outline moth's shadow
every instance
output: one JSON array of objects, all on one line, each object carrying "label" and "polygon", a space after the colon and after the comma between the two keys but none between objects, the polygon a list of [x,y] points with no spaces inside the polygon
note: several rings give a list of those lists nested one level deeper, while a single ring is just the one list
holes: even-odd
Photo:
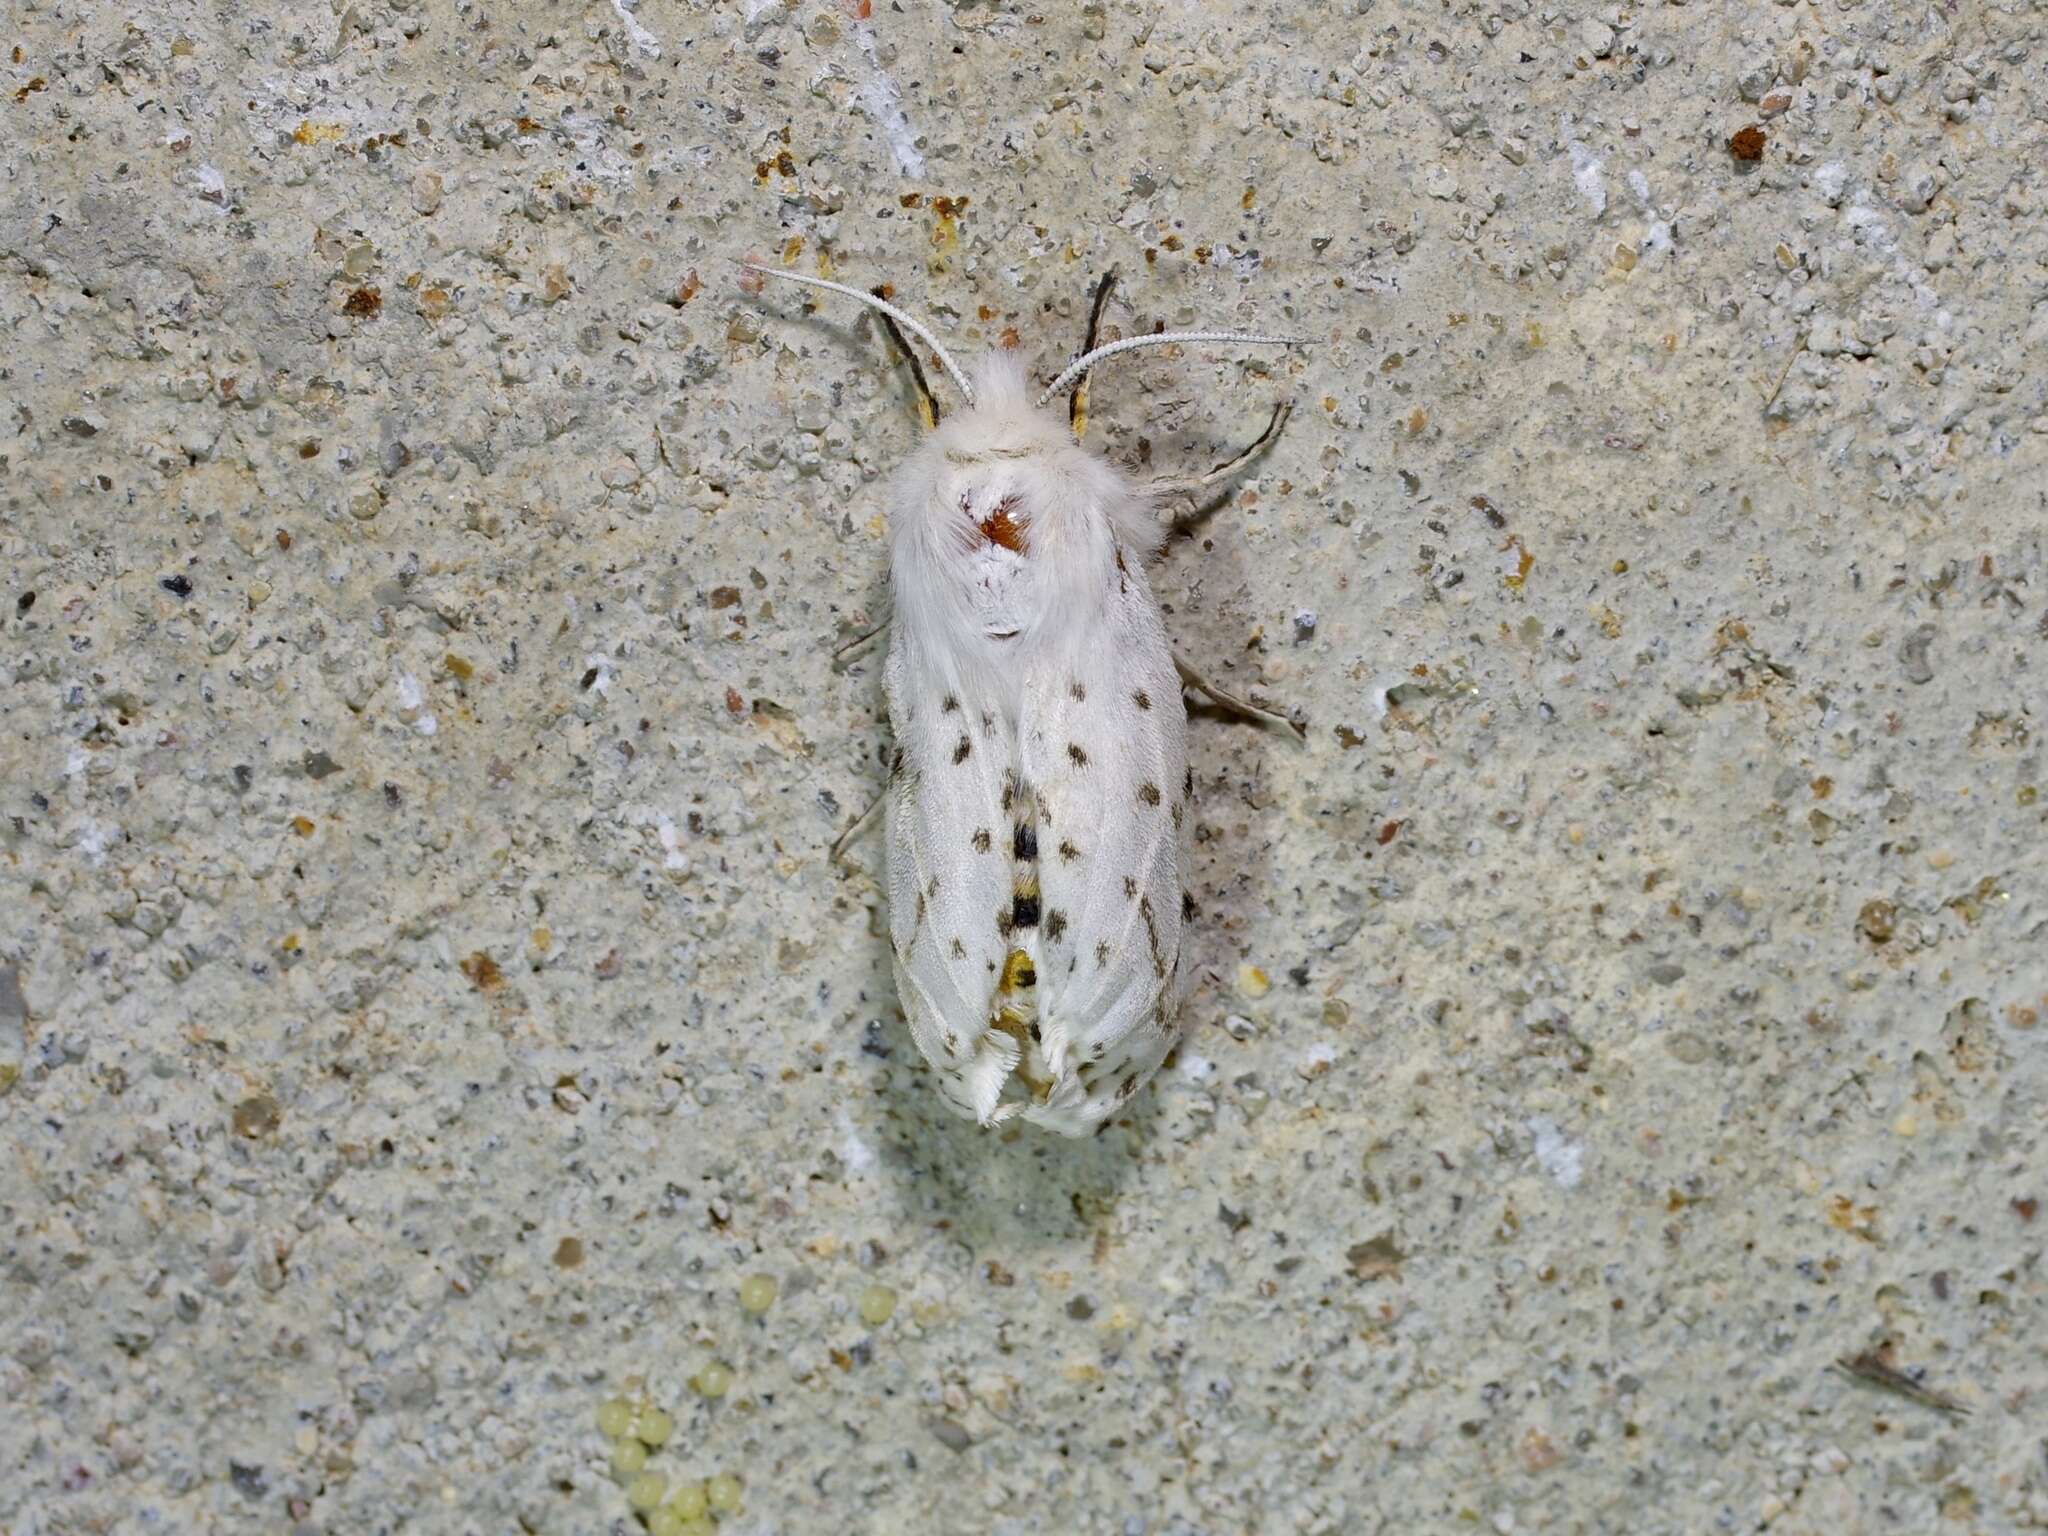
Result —
[{"label": "moth's shadow", "polygon": [[809,336],[844,353],[864,369],[873,369],[881,388],[895,397],[886,415],[899,422],[913,434],[901,449],[877,444],[876,455],[894,462],[909,452],[923,436],[918,378],[894,353],[880,316],[865,307],[850,315],[830,312],[822,308],[784,317],[784,323],[801,327]]},{"label": "moth's shadow", "polygon": [[1106,1234],[1114,1207],[1130,1190],[1134,1171],[1159,1144],[1161,1104],[1149,1086],[1095,1135],[1071,1139],[1019,1121],[988,1130],[947,1110],[901,1016],[883,942],[870,980],[869,997],[887,1002],[883,1034],[890,1055],[870,1080],[881,1111],[882,1170],[897,1218],[926,1229],[941,1227],[976,1256],[998,1259]]},{"label": "moth's shadow", "polygon": [[[1233,1001],[1232,990],[1240,961],[1278,965],[1282,951],[1258,952],[1259,940],[1273,944],[1269,929],[1276,908],[1272,848],[1277,831],[1274,785],[1294,776],[1304,744],[1278,729],[1245,719],[1189,690],[1187,694],[1189,763],[1195,785],[1194,822],[1186,884],[1196,912],[1186,930],[1184,963],[1191,978],[1183,1001],[1181,1059],[1206,1058],[1212,1065],[1205,1090],[1221,1104],[1259,1090],[1281,1099],[1291,1084],[1260,1080],[1233,1060],[1244,1048],[1221,1026],[1230,1013],[1250,1007]],[[1286,443],[1284,431],[1264,452],[1203,495],[1191,516],[1176,520],[1162,554],[1147,570],[1171,643],[1213,683],[1279,714],[1296,701],[1253,685],[1259,669],[1240,664],[1263,617],[1250,594],[1250,546],[1235,501],[1246,480],[1268,472]],[[1199,470],[1242,448],[1265,407],[1255,405],[1240,413],[1237,427],[1208,413],[1153,443],[1152,472],[1172,475]],[[1282,1000],[1287,979],[1275,974],[1272,1002],[1261,1006],[1264,1031],[1284,1030],[1295,999]],[[1268,634],[1265,644],[1285,643]]]}]

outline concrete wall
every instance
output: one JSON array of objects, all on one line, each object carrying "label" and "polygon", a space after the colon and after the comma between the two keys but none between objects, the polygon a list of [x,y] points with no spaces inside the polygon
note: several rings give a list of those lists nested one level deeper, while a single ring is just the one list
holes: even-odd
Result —
[{"label": "concrete wall", "polygon": [[[2048,15],[2039,4],[1043,4],[339,3],[18,8],[0,98],[0,1399],[0,1522],[10,1533],[627,1531],[596,1405],[644,1391],[679,1419],[653,1467],[744,1479],[735,1532],[2004,1532],[2048,1525],[2042,1418],[2043,681],[2048,607]],[[1146,472],[1215,461],[1292,399],[1287,435],[1154,575],[1174,637],[1221,682],[1300,712],[1307,745],[1197,717],[1196,988],[1178,1061],[1095,1141],[986,1134],[943,1114],[900,1019],[871,841],[835,870],[823,850],[879,787],[887,739],[874,660],[835,672],[829,651],[885,611],[883,478],[919,432],[881,334],[846,303],[742,288],[738,257],[883,282],[967,354],[1014,338],[1049,372],[1077,342],[1093,278],[1121,269],[1114,328],[1263,325],[1312,339],[1294,354],[1144,353],[1096,376],[1091,441]],[[1836,1369],[1865,1353],[1972,1411],[1967,1420]],[[758,1320],[735,1297],[754,1272],[780,1285]]]}]

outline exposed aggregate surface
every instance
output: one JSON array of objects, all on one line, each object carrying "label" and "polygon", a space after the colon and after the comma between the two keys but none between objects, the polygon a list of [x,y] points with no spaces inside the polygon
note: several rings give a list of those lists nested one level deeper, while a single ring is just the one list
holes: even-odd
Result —
[{"label": "exposed aggregate surface", "polygon": [[[2048,1528],[2043,1019],[2048,1003],[2042,729],[2048,600],[2048,8],[2039,3],[1467,4],[968,3],[194,4],[15,8],[0,75],[0,1532],[625,1532],[637,1529],[594,1414],[635,1376],[676,1422],[652,1466],[742,1480],[721,1532],[768,1533],[1995,1532]],[[882,478],[917,433],[900,369],[853,306],[740,282],[741,257],[894,289],[965,353],[1015,338],[1051,372],[1078,340],[1093,277],[1120,268],[1114,327],[1272,326],[1311,340],[1292,354],[1142,353],[1096,375],[1093,440],[1144,472],[1214,462],[1293,399],[1288,433],[1154,577],[1179,644],[1228,685],[1296,711],[1307,747],[1196,712],[1198,987],[1178,1060],[1098,1139],[986,1135],[941,1111],[894,1005],[872,841],[841,871],[824,851],[882,778],[879,665],[830,655],[884,612]],[[1837,1367],[1860,1356],[1941,1397],[1916,1401]]]}]

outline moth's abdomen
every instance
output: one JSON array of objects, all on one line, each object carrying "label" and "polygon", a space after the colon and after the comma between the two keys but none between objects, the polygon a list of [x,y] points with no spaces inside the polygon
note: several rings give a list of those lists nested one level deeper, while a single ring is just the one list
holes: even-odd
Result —
[{"label": "moth's abdomen", "polygon": [[1014,1072],[1034,1103],[1043,1103],[1050,1094],[1057,1072],[1047,1057],[1038,1011],[1038,944],[1043,908],[1038,875],[1037,812],[1035,798],[1027,786],[1013,786],[1009,799],[1016,818],[1011,836],[1012,876],[1011,902],[1007,932],[1010,944],[994,996],[991,1028],[1014,1039],[1020,1051]]}]

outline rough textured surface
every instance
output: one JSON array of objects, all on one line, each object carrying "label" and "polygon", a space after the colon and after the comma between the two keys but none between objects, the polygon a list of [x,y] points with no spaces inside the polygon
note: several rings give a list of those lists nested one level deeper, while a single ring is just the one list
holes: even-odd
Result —
[{"label": "rough textured surface", "polygon": [[[2048,652],[2048,15],[2039,4],[1462,5],[884,4],[298,4],[250,9],[152,1],[18,9],[0,109],[0,536],[6,684],[0,707],[0,1526],[13,1536],[110,1531],[627,1531],[594,1408],[636,1374],[679,1421],[656,1466],[745,1479],[736,1532],[2005,1531],[2048,1526],[2043,1417],[2043,661]],[[881,611],[883,474],[917,431],[880,336],[846,306],[739,287],[743,254],[896,289],[969,353],[1014,332],[1049,365],[1076,342],[1091,277],[1123,268],[1114,326],[1279,325],[1316,342],[1288,358],[1144,355],[1097,377],[1094,433],[1124,463],[1206,463],[1295,399],[1288,435],[1156,580],[1188,652],[1311,723],[1309,746],[1198,719],[1200,989],[1178,1063],[1100,1139],[989,1138],[939,1112],[892,999],[874,880],[829,866],[824,845],[874,794],[885,737],[873,664],[835,673],[828,653]],[[1832,1368],[1867,1350],[1972,1411],[1964,1420]],[[759,1320],[735,1296],[752,1272],[781,1281]],[[683,1385],[713,1358],[733,1372],[715,1403]],[[857,1304],[878,1283],[901,1297],[880,1327]]]}]

